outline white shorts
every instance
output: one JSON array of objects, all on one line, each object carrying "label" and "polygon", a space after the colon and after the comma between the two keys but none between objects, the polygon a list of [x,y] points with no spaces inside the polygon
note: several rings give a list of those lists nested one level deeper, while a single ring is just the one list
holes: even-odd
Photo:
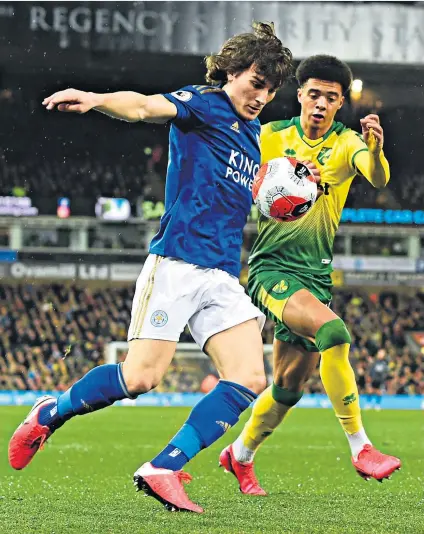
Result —
[{"label": "white shorts", "polygon": [[195,342],[202,348],[211,336],[256,317],[261,330],[265,322],[265,316],[252,302],[237,278],[222,270],[200,267],[175,258],[165,257],[150,254],[137,280],[135,293],[132,306],[131,321],[128,333],[128,341],[142,338],[178,341],[187,323]]}]

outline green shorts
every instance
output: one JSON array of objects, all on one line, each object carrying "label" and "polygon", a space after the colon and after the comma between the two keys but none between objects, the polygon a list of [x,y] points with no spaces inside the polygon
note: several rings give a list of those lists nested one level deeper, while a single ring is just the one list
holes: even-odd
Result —
[{"label": "green shorts", "polygon": [[309,352],[319,352],[314,343],[305,338],[295,334],[283,323],[282,318],[284,308],[289,298],[295,293],[301,289],[306,289],[325,305],[329,305],[332,297],[331,292],[332,285],[331,276],[322,276],[318,279],[310,275],[277,271],[260,271],[248,277],[248,290],[253,302],[267,317],[276,323],[275,332],[275,338],[288,343],[300,345]]}]

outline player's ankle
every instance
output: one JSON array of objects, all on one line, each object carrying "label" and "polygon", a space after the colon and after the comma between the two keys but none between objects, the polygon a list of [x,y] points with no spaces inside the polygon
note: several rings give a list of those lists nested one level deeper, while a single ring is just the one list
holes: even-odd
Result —
[{"label": "player's ankle", "polygon": [[57,401],[53,401],[45,406],[42,406],[38,414],[38,421],[41,425],[49,427],[50,430],[53,431],[60,427],[64,422],[60,417],[58,413],[57,406]]},{"label": "player's ankle", "polygon": [[372,445],[363,427],[359,431],[354,433],[350,434],[346,432],[345,433],[347,437],[351,450],[352,457],[356,460],[359,454],[367,444]]},{"label": "player's ankle", "polygon": [[233,454],[236,460],[241,463],[251,463],[254,459],[255,451],[245,446],[240,436],[232,445]]}]

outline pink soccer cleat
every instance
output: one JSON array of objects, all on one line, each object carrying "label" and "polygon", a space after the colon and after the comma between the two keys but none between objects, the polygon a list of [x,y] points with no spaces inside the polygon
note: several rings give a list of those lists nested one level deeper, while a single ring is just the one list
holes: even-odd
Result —
[{"label": "pink soccer cleat", "polygon": [[224,468],[226,472],[232,473],[238,479],[240,491],[245,494],[260,496],[266,496],[267,494],[260,486],[255,474],[253,462],[247,463],[241,463],[236,460],[232,449],[232,445],[230,445],[221,452],[219,459],[219,466]]},{"label": "pink soccer cleat", "polygon": [[54,405],[56,398],[49,396],[44,396],[37,399],[25,420],[19,426],[14,433],[9,443],[8,456],[11,467],[17,470],[21,470],[27,466],[38,451],[43,449],[43,445],[54,431],[47,426],[41,425],[38,421],[38,416],[40,409],[50,403]]},{"label": "pink soccer cleat", "polygon": [[384,479],[388,479],[393,472],[401,468],[401,461],[396,457],[384,454],[379,451],[371,445],[367,444],[363,448],[359,454],[356,462],[352,457],[352,463],[359,475],[366,480],[373,478],[381,482]]},{"label": "pink soccer cleat", "polygon": [[154,467],[151,463],[145,463],[134,473],[134,484],[139,492],[141,490],[147,495],[153,497],[163,504],[168,511],[188,511],[198,513],[203,513],[203,509],[198,505],[192,502],[187,495],[182,483],[189,483],[192,479],[191,475],[182,471],[173,471],[168,469],[158,468]]}]

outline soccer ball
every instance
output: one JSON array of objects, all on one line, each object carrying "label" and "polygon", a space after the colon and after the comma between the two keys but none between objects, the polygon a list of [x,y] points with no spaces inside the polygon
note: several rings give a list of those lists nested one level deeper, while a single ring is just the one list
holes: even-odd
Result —
[{"label": "soccer ball", "polygon": [[302,163],[291,157],[281,157],[269,161],[261,166],[254,179],[252,190],[253,199],[261,214],[268,218],[273,218],[279,221],[294,221],[305,215],[311,208],[317,199],[317,184],[311,171]]}]

